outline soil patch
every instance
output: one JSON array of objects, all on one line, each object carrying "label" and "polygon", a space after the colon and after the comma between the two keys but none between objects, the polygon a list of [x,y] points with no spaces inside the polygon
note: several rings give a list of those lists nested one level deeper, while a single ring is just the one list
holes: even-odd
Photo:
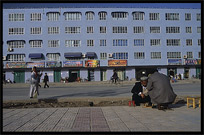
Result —
[{"label": "soil patch", "polygon": [[[3,108],[6,109],[11,109],[16,108],[14,109],[32,108],[56,108],[61,107],[59,108],[68,107],[88,107],[93,106],[97,107],[110,106],[128,106],[128,101],[132,100],[130,99],[132,98],[123,97],[125,98],[116,98],[112,97],[114,98],[78,98],[60,99],[37,99],[29,101],[30,100],[20,101],[11,101],[3,102]],[[189,96],[178,96],[173,104],[186,104],[186,98]],[[194,96],[197,97],[199,96]]]}]

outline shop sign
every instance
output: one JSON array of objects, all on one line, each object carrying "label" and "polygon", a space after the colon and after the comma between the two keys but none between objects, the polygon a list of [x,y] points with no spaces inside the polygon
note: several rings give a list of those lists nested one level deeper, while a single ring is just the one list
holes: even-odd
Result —
[{"label": "shop sign", "polygon": [[198,63],[196,64],[201,65],[201,59],[197,59],[197,60]]},{"label": "shop sign", "polygon": [[168,59],[168,65],[182,65],[182,59]]},{"label": "shop sign", "polygon": [[25,62],[7,62],[6,64],[6,68],[26,68],[27,67]]},{"label": "shop sign", "polygon": [[83,61],[64,61],[63,63],[63,67],[82,67],[83,65]]},{"label": "shop sign", "polygon": [[61,62],[53,61],[48,61],[50,62],[46,62],[46,67],[61,67]]},{"label": "shop sign", "polygon": [[100,65],[100,61],[98,60],[86,60],[85,63],[85,67],[99,67]]},{"label": "shop sign", "polygon": [[201,64],[201,59],[186,59],[185,62],[186,65],[197,65]]},{"label": "shop sign", "polygon": [[127,66],[127,60],[108,60],[108,66],[112,67],[117,66]]},{"label": "shop sign", "polygon": [[35,62],[37,63],[33,62],[28,62],[27,64],[27,68],[31,68],[35,66],[38,67],[45,67],[45,62]]}]

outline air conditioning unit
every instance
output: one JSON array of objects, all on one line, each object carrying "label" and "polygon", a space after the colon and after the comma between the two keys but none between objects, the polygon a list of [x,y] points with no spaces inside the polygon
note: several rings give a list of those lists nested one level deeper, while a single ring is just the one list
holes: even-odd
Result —
[{"label": "air conditioning unit", "polygon": [[3,60],[5,61],[6,60],[6,56],[3,56]]},{"label": "air conditioning unit", "polygon": [[112,52],[111,54],[110,52],[108,55],[109,58],[112,58],[113,56]]},{"label": "air conditioning unit", "polygon": [[85,58],[86,56],[86,54],[82,54],[82,58]]},{"label": "air conditioning unit", "polygon": [[13,48],[8,48],[8,52],[12,52],[13,50]]},{"label": "air conditioning unit", "polygon": [[187,55],[184,55],[183,58],[186,59],[187,57]]}]

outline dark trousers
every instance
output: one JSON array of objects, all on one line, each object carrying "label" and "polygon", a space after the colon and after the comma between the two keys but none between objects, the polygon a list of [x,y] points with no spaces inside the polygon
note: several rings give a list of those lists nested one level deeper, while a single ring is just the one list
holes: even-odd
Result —
[{"label": "dark trousers", "polygon": [[134,100],[137,107],[138,105],[139,107],[140,103],[149,103],[151,106],[152,102],[151,104],[151,98],[149,96],[145,96],[145,98],[143,98],[140,96],[136,94],[133,94],[132,98],[133,102]]},{"label": "dark trousers", "polygon": [[45,82],[44,87],[45,89],[47,85],[48,89],[49,88],[49,84],[48,86],[47,82]]}]

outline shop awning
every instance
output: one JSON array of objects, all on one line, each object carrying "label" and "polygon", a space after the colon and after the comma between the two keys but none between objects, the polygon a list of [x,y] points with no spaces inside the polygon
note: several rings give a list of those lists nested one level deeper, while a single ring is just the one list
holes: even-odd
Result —
[{"label": "shop awning", "polygon": [[76,52],[72,53],[64,53],[64,57],[69,58],[78,58],[82,57],[82,53],[80,52]]},{"label": "shop awning", "polygon": [[96,55],[96,53],[94,52],[87,52],[86,55],[86,57],[95,57]]},{"label": "shop awning", "polygon": [[29,53],[29,58],[42,58],[43,54],[41,53],[31,53],[30,55]]}]

